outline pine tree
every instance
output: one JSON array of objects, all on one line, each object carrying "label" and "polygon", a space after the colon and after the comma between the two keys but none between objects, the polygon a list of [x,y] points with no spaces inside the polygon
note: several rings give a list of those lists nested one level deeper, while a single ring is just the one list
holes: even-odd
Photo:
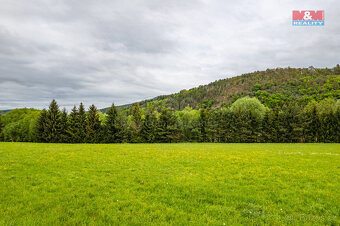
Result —
[{"label": "pine tree", "polygon": [[46,141],[52,143],[57,143],[61,141],[61,114],[59,110],[59,106],[58,106],[56,101],[53,99],[49,107],[49,109],[47,113],[46,128]]},{"label": "pine tree", "polygon": [[86,142],[86,137],[87,117],[83,103],[80,103],[78,114],[78,120],[77,118],[78,123],[78,127],[79,125],[77,132],[75,136],[76,136],[78,140],[77,141],[81,143]]},{"label": "pine tree", "polygon": [[88,112],[86,124],[86,141],[89,143],[97,143],[100,141],[101,125],[99,118],[99,113],[98,115],[97,108],[93,105],[91,105]]},{"label": "pine tree", "polygon": [[118,112],[114,104],[112,104],[112,106],[107,110],[105,123],[104,126],[104,133],[103,138],[104,136],[104,142],[109,143],[115,143],[120,142],[118,138],[120,127],[119,128],[118,117]]}]

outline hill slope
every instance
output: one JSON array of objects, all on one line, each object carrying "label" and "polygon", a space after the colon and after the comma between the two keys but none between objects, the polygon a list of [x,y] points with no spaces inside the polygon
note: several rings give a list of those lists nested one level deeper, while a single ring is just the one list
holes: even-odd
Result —
[{"label": "hill slope", "polygon": [[[240,76],[219,80],[206,85],[193,88],[189,90],[183,90],[178,93],[169,95],[159,96],[152,99],[139,102],[142,107],[145,107],[147,103],[153,102],[156,106],[165,105],[176,110],[181,110],[188,106],[194,108],[198,108],[203,105],[208,105],[214,107],[224,104],[229,104],[233,102],[237,99],[244,96],[257,96],[267,107],[274,107],[288,101],[292,100],[306,102],[313,100],[321,100],[328,97],[340,98],[340,66],[338,65],[331,69],[316,69],[312,67],[306,68],[286,68],[268,69],[265,71],[258,71],[251,73],[244,74]],[[120,107],[123,108],[128,108],[133,104],[128,104]],[[105,112],[106,108],[101,110]]]}]

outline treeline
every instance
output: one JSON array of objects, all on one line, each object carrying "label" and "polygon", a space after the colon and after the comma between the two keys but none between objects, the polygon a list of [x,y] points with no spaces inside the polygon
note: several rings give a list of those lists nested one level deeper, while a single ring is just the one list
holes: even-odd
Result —
[{"label": "treeline", "polygon": [[[28,141],[54,143],[116,143],[129,142],[133,143],[206,142],[244,142],[248,143],[255,142],[340,142],[340,102],[330,97],[319,102],[313,101],[305,105],[294,102],[287,103],[279,107],[269,108],[262,104],[257,98],[244,97],[237,100],[232,105],[215,108],[204,106],[197,110],[187,107],[179,112],[165,106],[158,107],[151,103],[142,109],[138,103],[133,105],[129,110],[121,110],[112,105],[104,115],[92,104],[86,112],[82,103],[79,107],[75,106],[69,114],[64,110],[60,110],[54,99],[47,110],[42,110],[38,115],[36,109],[29,114],[35,117],[26,116],[22,118],[29,118],[27,129],[20,133],[15,133],[10,123],[1,123],[1,121],[6,122],[7,113],[0,122],[0,139],[7,141]],[[17,124],[18,129],[23,122],[21,118]]]}]

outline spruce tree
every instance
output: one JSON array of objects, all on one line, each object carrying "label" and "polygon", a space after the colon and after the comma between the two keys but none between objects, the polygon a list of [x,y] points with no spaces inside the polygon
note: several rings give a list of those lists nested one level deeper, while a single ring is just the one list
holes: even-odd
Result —
[{"label": "spruce tree", "polygon": [[338,107],[335,115],[335,119],[336,123],[335,125],[336,131],[335,136],[336,134],[336,138],[334,142],[340,143],[340,107]]},{"label": "spruce tree", "polygon": [[282,140],[280,141],[285,142],[301,142],[303,137],[303,129],[302,116],[302,112],[300,108],[297,104],[293,103],[292,104],[288,104],[283,107],[282,110],[279,115],[280,127],[280,136]]},{"label": "spruce tree", "polygon": [[142,128],[143,124],[142,117],[142,111],[139,104],[137,103],[133,105],[131,109],[131,114],[129,122],[130,134],[130,141],[136,143],[137,141],[137,143],[142,141],[141,134],[140,135]]},{"label": "spruce tree", "polygon": [[68,134],[68,117],[65,107],[61,113],[60,120],[60,142],[65,143],[66,143],[70,142]]},{"label": "spruce tree", "polygon": [[306,113],[306,130],[307,140],[310,142],[318,142],[320,139],[320,128],[321,124],[319,115],[318,111],[317,106],[318,105],[314,104],[311,109],[311,110]]},{"label": "spruce tree", "polygon": [[157,117],[157,113],[153,104],[152,106],[148,106],[147,109],[146,113],[145,118],[143,121],[143,124],[141,132],[142,141],[144,142],[151,143],[155,142],[156,136],[157,122],[158,124]]},{"label": "spruce tree", "polygon": [[83,103],[80,103],[78,114],[78,124],[79,126],[76,135],[75,135],[78,139],[77,141],[81,143],[86,142],[86,133],[87,121],[87,117]]},{"label": "spruce tree", "polygon": [[68,127],[67,133],[68,131],[69,141],[72,143],[77,143],[82,142],[79,135],[80,126],[79,119],[79,114],[77,109],[76,106],[74,106],[71,111],[70,116],[69,114]]},{"label": "spruce tree", "polygon": [[340,127],[337,127],[338,124],[336,112],[332,111],[331,111],[329,115],[330,129],[330,133],[329,137],[328,142],[332,143],[337,141],[338,137],[337,136],[339,128]]},{"label": "spruce tree", "polygon": [[271,134],[272,126],[270,115],[270,111],[268,109],[265,113],[264,117],[262,121],[261,132],[261,142],[265,142],[266,143],[271,142],[272,138]]},{"label": "spruce tree", "polygon": [[270,137],[270,142],[281,142],[279,133],[280,125],[280,117],[279,117],[281,109],[279,108],[281,107],[277,107],[270,111],[269,119],[270,117],[270,131],[269,129]]},{"label": "spruce tree", "polygon": [[47,142],[47,113],[46,109],[43,109],[40,114],[37,120],[35,128],[35,133],[36,141],[39,142]]},{"label": "spruce tree", "polygon": [[104,133],[103,138],[104,136],[104,142],[109,143],[115,143],[120,142],[118,139],[119,131],[120,129],[118,121],[118,112],[114,104],[112,104],[112,106],[108,109],[106,113],[106,117],[104,127]]},{"label": "spruce tree", "polygon": [[88,112],[86,123],[86,142],[91,143],[97,143],[100,141],[101,125],[99,118],[99,113],[98,115],[97,108],[93,105],[91,105]]},{"label": "spruce tree", "polygon": [[165,142],[163,143],[178,142],[179,140],[179,131],[177,123],[177,119],[172,109],[168,108],[167,108],[163,106],[160,113],[158,124],[156,131],[156,138],[157,142]]},{"label": "spruce tree", "polygon": [[261,130],[262,122],[263,118],[257,117],[254,114],[250,113],[249,114],[249,124],[250,136],[247,142],[254,143],[260,142]]},{"label": "spruce tree", "polygon": [[336,120],[336,116],[335,112],[331,110],[330,112],[326,113],[326,112],[321,114],[320,117],[321,117],[320,136],[320,141],[323,142],[329,143],[331,142],[335,142],[338,138],[336,137],[337,131],[338,128],[336,127],[337,123]]},{"label": "spruce tree", "polygon": [[209,130],[208,126],[209,120],[209,113],[210,113],[208,108],[206,107],[204,107],[200,109],[199,125],[200,129],[200,142],[207,142],[209,141],[208,136]]},{"label": "spruce tree", "polygon": [[2,117],[2,113],[0,110],[0,141],[3,141],[3,137],[2,130],[3,126]]},{"label": "spruce tree", "polygon": [[223,108],[218,112],[220,112],[218,117],[217,120],[214,120],[216,125],[218,137],[218,142],[235,142],[233,138],[234,133],[233,126],[234,113],[227,109]]},{"label": "spruce tree", "polygon": [[47,113],[46,132],[47,138],[46,136],[46,141],[52,143],[57,143],[61,141],[61,114],[59,110],[59,107],[56,101],[53,99],[49,107],[49,109]]},{"label": "spruce tree", "polygon": [[236,129],[236,136],[234,137],[236,142],[239,142],[246,143],[250,142],[252,134],[251,123],[252,118],[251,115],[252,115],[250,111],[242,111],[244,112],[239,112],[239,114],[235,114],[235,120],[236,124],[234,128]]}]

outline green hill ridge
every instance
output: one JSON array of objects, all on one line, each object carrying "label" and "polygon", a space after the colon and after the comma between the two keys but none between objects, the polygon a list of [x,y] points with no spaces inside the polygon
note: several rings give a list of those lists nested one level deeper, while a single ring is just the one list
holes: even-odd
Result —
[{"label": "green hill ridge", "polygon": [[[206,85],[202,85],[198,87],[187,90],[183,90],[175,94],[159,96],[151,99],[138,102],[143,108],[149,103],[153,103],[157,106],[165,105],[176,110],[181,110],[188,106],[197,109],[203,105],[215,107],[223,105],[229,105],[239,98],[246,96],[255,96],[268,107],[272,108],[289,101],[297,101],[306,103],[314,100],[318,101],[330,97],[340,99],[340,65],[333,68],[316,68],[312,67],[306,68],[284,68],[268,69],[264,71],[257,71],[250,73],[243,74],[239,76],[218,80]],[[121,108],[129,108],[133,103],[119,106]],[[105,113],[108,107],[100,110]]]}]

